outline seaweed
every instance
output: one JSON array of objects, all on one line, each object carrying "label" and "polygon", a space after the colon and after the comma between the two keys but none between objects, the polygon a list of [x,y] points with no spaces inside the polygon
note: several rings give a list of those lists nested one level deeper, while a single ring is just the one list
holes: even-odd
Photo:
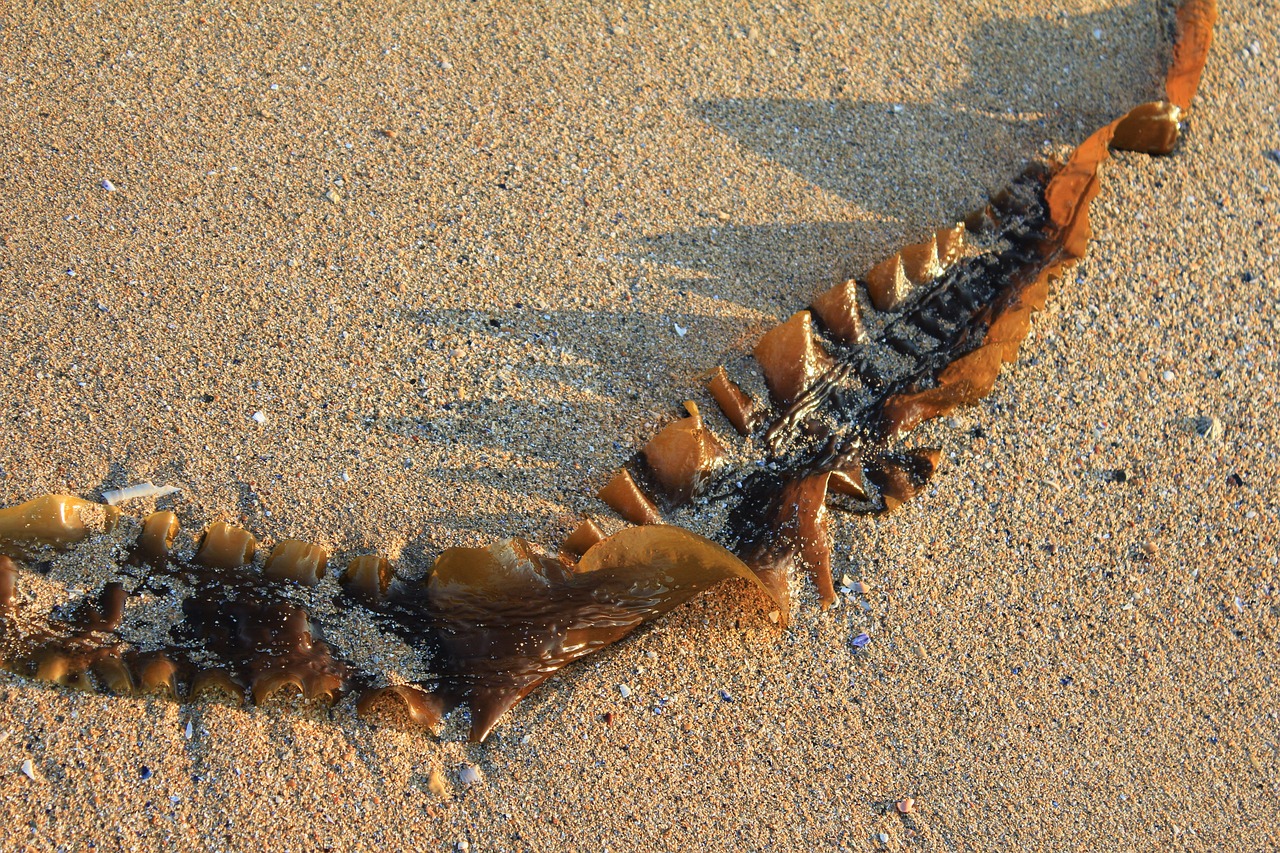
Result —
[{"label": "seaweed", "polygon": [[[874,265],[863,277],[838,284],[761,337],[751,356],[708,373],[707,393],[738,435],[721,438],[706,425],[696,400],[656,434],[598,493],[631,526],[609,536],[589,517],[551,554],[519,538],[480,548],[448,548],[422,580],[399,578],[387,560],[372,554],[355,558],[335,579],[323,548],[296,540],[281,541],[262,559],[252,533],[223,523],[210,526],[196,542],[183,541],[175,515],[159,511],[139,520],[76,497],[48,495],[0,511],[0,665],[31,678],[76,688],[269,703],[282,693],[326,706],[350,694],[362,716],[393,705],[412,723],[431,727],[456,706],[470,707],[472,740],[483,740],[506,711],[565,665],[605,647],[724,579],[735,578],[767,595],[783,624],[789,619],[792,568],[809,573],[824,607],[835,601],[827,511],[890,512],[921,492],[939,467],[936,450],[904,444],[916,426],[988,395],[1004,364],[1011,362],[1056,279],[1085,255],[1091,235],[1089,205],[1100,189],[1100,168],[1115,149],[1167,156],[1176,144],[1207,58],[1217,11],[1213,0],[1189,0],[1179,7],[1165,100],[1140,105],[1090,135],[1064,163],[1032,163],[985,207]],[[87,567],[98,573],[101,586],[65,612],[40,595],[43,578]],[[696,507],[715,506],[722,521],[716,542],[662,521]],[[388,654],[364,660],[341,626],[352,620]],[[768,399],[755,399],[744,388],[753,369],[763,374]]]}]

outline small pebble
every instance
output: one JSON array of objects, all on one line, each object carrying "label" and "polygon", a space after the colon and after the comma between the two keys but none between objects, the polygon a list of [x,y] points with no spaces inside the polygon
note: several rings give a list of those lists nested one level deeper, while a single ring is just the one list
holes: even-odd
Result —
[{"label": "small pebble", "polygon": [[889,840],[889,837],[887,833],[882,832],[877,834],[877,840],[882,844],[887,844]]},{"label": "small pebble", "polygon": [[188,721],[185,726],[184,731],[185,738],[188,740],[192,739],[193,735],[193,727],[192,722]]},{"label": "small pebble", "polygon": [[720,699],[724,702],[730,702],[730,703],[734,701],[733,697],[730,692],[724,689],[721,689],[718,691]]},{"label": "small pebble", "polygon": [[33,781],[37,781],[37,779],[33,763],[31,759],[25,759],[21,765],[21,772],[26,776]]},{"label": "small pebble", "polygon": [[863,632],[854,637],[851,641],[851,644],[855,650],[861,650],[866,648],[870,641],[870,637],[867,633]]},{"label": "small pebble", "polygon": [[632,695],[632,691],[627,685],[622,684],[617,687],[622,698],[628,698]]},{"label": "small pebble", "polygon": [[461,784],[468,787],[478,784],[483,780],[483,775],[480,769],[470,764],[463,764],[458,771],[458,779]]},{"label": "small pebble", "polygon": [[673,325],[676,332],[680,337],[684,337],[688,331],[687,327],[681,327],[678,323]]},{"label": "small pebble", "polygon": [[139,778],[144,781],[150,779],[153,774],[152,770],[148,766],[144,765],[139,768]]},{"label": "small pebble", "polygon": [[1175,373],[1170,370],[1164,370],[1161,375],[1161,379],[1167,382],[1172,381],[1175,377]]},{"label": "small pebble", "polygon": [[267,420],[265,413],[261,411],[257,411],[251,416],[253,420],[259,424],[264,424]]},{"label": "small pebble", "polygon": [[101,187],[105,190],[109,192],[115,192],[116,188],[110,180],[103,178],[101,181]]},{"label": "small pebble", "polygon": [[342,200],[342,196],[337,190],[330,188],[325,191],[323,198],[331,203],[336,204],[340,203]]},{"label": "small pebble", "polygon": [[468,841],[464,840],[461,840],[455,843],[455,850],[461,853],[467,853],[470,849],[470,845]]},{"label": "small pebble", "polygon": [[915,803],[914,799],[910,797],[907,797],[896,804],[897,811],[901,814],[906,815],[913,813]]}]

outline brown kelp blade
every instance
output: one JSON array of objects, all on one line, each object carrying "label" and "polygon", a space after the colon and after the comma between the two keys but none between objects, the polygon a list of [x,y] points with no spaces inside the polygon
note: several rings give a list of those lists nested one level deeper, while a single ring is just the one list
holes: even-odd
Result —
[{"label": "brown kelp blade", "polygon": [[41,496],[14,506],[0,509],[0,552],[19,559],[45,548],[60,550],[76,544],[94,532],[105,532],[114,527],[121,513],[117,508],[95,503],[71,496],[50,494]]},{"label": "brown kelp blade", "polygon": [[503,713],[563,666],[613,642],[721,580],[736,577],[764,589],[744,563],[720,545],[682,529],[660,524],[622,530],[590,548],[574,570],[557,559],[538,554],[523,540],[511,540],[486,548],[452,548],[440,555],[428,582],[429,603],[441,642],[443,676],[442,689],[453,702],[468,702],[472,712],[471,739],[483,740]]},{"label": "brown kelp blade", "polygon": [[1188,110],[1197,92],[1212,42],[1214,25],[1217,18],[1217,0],[1184,0],[1177,12],[1178,34],[1173,53],[1173,57],[1166,79],[1166,98],[1182,111]]}]

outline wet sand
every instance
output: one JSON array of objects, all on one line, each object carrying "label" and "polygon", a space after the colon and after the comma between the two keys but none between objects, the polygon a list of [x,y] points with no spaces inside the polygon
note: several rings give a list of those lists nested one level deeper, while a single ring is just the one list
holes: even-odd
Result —
[{"label": "wet sand", "polygon": [[[212,520],[238,521],[266,540],[311,538],[342,556],[377,550],[412,575],[443,548],[517,535],[553,545],[583,512],[602,512],[593,493],[715,365],[737,355],[811,296],[971,209],[1036,155],[1059,153],[1132,105],[1158,95],[1169,43],[1162,4],[1061,4],[1032,14],[1016,3],[947,8],[909,1],[885,16],[875,4],[681,7],[316,6],[10,10],[0,14],[0,196],[5,206],[0,257],[0,506],[50,491],[85,495],[147,479],[183,488],[164,501],[193,533]],[[193,705],[79,694],[4,675],[0,692],[0,808],[10,849],[354,849],[761,849],[1266,849],[1280,844],[1280,602],[1277,598],[1280,417],[1280,191],[1275,2],[1224,8],[1188,138],[1171,159],[1122,154],[1107,168],[1090,257],[1058,287],[1018,359],[983,403],[912,438],[944,448],[944,464],[928,493],[889,517],[837,521],[835,573],[870,587],[824,615],[807,585],[784,633],[743,588],[723,587],[563,674],[516,708],[484,746],[468,745],[461,718],[436,735],[364,724],[350,712]],[[1223,432],[1197,433],[1196,418],[1218,418]]]}]

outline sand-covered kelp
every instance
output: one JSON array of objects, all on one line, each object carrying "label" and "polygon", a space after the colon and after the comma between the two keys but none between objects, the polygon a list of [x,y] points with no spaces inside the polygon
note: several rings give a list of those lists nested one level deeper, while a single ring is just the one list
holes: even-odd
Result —
[{"label": "sand-covered kelp", "polygon": [[[707,374],[707,399],[690,402],[599,489],[600,499],[634,527],[589,517],[552,553],[515,538],[484,548],[449,548],[423,578],[402,578],[384,558],[366,554],[339,568],[314,544],[286,539],[262,554],[252,533],[223,523],[186,535],[169,511],[133,518],[109,507],[65,496],[43,496],[0,513],[0,661],[9,670],[48,682],[127,695],[146,693],[264,703],[288,694],[325,704],[350,696],[361,714],[394,707],[411,720],[429,726],[458,704],[470,707],[473,739],[483,739],[506,710],[564,665],[605,646],[713,584],[732,577],[764,591],[780,623],[789,618],[792,568],[811,574],[823,603],[834,601],[826,514],[833,510],[873,513],[894,509],[923,490],[939,465],[936,451],[907,442],[915,426],[988,394],[1004,364],[1012,361],[1052,283],[1085,252],[1090,236],[1089,204],[1100,189],[1099,169],[1114,148],[1166,155],[1173,150],[1204,66],[1216,11],[1212,2],[1188,2],[1179,9],[1165,100],[1140,105],[1091,135],[1064,163],[1032,164],[984,207],[871,266],[861,278],[838,284],[761,337],[750,355]],[[717,530],[714,542],[682,528],[694,516],[701,530]]]}]

